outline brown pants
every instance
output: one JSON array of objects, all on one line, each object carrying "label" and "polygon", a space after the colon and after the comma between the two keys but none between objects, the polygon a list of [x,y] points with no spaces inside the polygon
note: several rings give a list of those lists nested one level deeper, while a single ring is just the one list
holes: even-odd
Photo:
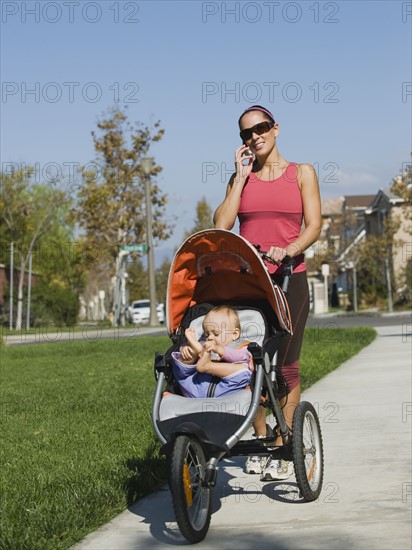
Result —
[{"label": "brown pants", "polygon": [[[300,384],[299,360],[303,339],[305,327],[309,311],[309,292],[306,271],[294,274],[291,279],[289,286],[287,298],[291,315],[293,330],[293,336],[286,336],[281,339],[277,357],[276,374],[279,393],[279,397],[284,397],[290,393],[294,388]],[[283,276],[274,274],[271,279],[276,283],[281,286],[283,281]]]}]

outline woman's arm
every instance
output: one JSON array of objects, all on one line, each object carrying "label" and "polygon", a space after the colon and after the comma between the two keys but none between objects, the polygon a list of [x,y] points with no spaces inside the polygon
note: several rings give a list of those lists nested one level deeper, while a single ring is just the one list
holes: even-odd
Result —
[{"label": "woman's arm", "polygon": [[242,154],[247,148],[244,144],[235,150],[235,160],[236,172],[231,177],[227,186],[225,199],[218,207],[215,212],[213,220],[216,228],[230,230],[233,228],[238,212],[243,188],[253,168],[253,162],[245,166],[242,163]]},{"label": "woman's arm", "polygon": [[320,235],[322,223],[321,218],[321,204],[319,186],[316,172],[313,166],[309,164],[302,164],[298,166],[298,182],[300,185],[303,207],[303,212],[305,227],[303,231],[295,242],[289,244],[286,248],[286,254],[290,256],[295,256],[300,254],[310,247],[313,243],[317,241]]},{"label": "woman's arm", "polygon": [[234,182],[236,175],[233,174],[227,186],[226,195],[224,201],[219,205],[214,214],[213,221],[216,228],[230,230],[233,228],[237,215],[240,202],[241,192],[244,187],[237,186],[233,187]]}]

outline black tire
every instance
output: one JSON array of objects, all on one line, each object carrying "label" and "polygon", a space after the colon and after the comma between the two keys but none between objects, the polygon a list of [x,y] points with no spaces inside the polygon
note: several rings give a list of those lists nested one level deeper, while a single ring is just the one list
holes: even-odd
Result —
[{"label": "black tire", "polygon": [[184,537],[191,543],[197,543],[204,539],[208,531],[211,517],[211,488],[202,486],[205,473],[206,461],[203,449],[196,438],[183,435],[178,435],[175,441],[171,457],[169,482],[172,496],[174,511],[179,528]]},{"label": "black tire", "polygon": [[307,501],[315,501],[319,496],[322,488],[324,467],[323,456],[323,447],[321,431],[318,416],[313,406],[308,402],[299,402],[293,417],[292,451],[296,480],[303,498]]}]

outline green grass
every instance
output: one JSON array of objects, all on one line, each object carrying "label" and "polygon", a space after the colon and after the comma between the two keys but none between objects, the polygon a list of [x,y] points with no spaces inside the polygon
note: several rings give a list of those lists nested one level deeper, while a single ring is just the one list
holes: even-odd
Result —
[{"label": "green grass", "polygon": [[301,356],[301,387],[303,391],[332,371],[338,366],[357,353],[364,347],[371,343],[376,338],[376,332],[373,328],[367,327],[362,327],[342,329],[338,329],[332,325],[328,328],[316,329],[314,328],[306,329]]},{"label": "green grass", "polygon": [[[166,477],[165,460],[157,454],[159,446],[153,431],[151,421],[151,406],[155,384],[153,373],[154,350],[165,350],[171,342],[165,337],[141,337],[116,341],[76,342],[2,348],[1,386],[2,440],[0,449],[1,463],[1,529],[0,548],[21,549],[66,549],[159,485]],[[302,355],[302,386],[308,387],[372,341],[376,333],[372,328],[327,330],[307,329]]]}]

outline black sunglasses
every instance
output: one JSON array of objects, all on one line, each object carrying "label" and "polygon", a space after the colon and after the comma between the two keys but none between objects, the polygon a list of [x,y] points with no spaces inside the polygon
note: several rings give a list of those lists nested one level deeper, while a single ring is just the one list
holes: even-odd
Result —
[{"label": "black sunglasses", "polygon": [[257,135],[261,135],[268,132],[275,124],[273,121],[264,121],[262,122],[257,124],[250,128],[244,129],[240,131],[240,135],[241,139],[245,142],[251,138],[253,133],[256,133]]}]

